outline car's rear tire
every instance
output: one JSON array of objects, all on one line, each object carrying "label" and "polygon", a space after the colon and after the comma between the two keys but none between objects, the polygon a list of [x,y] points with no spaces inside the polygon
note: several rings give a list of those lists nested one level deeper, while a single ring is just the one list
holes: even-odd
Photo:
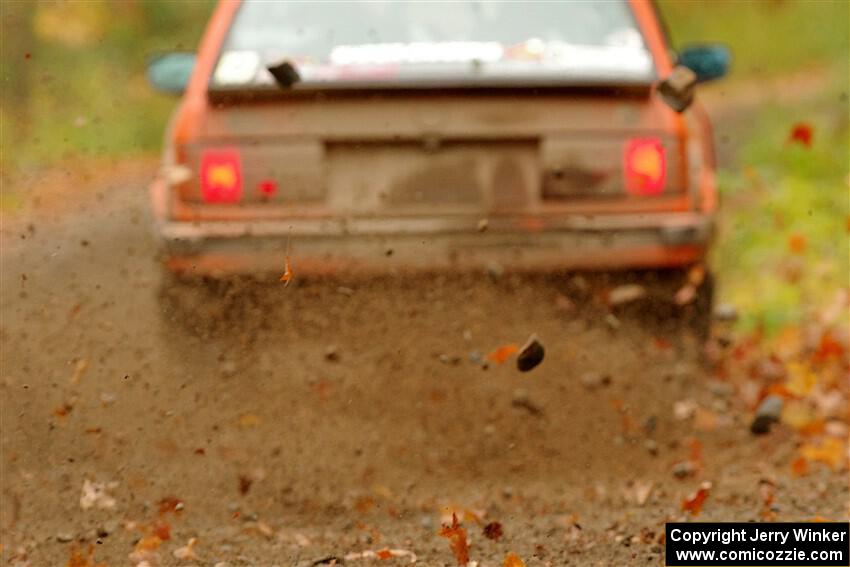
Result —
[{"label": "car's rear tire", "polygon": [[714,294],[714,277],[708,272],[696,288],[694,296],[691,301],[682,305],[677,304],[676,295],[690,280],[689,269],[663,269],[649,271],[629,272],[614,276],[613,281],[609,281],[606,287],[612,287],[617,284],[638,284],[645,288],[646,294],[642,299],[611,308],[616,317],[624,317],[638,321],[644,326],[651,326],[665,336],[675,336],[684,332],[690,335],[703,346],[710,336]]},{"label": "car's rear tire", "polygon": [[698,288],[696,298],[692,304],[685,306],[687,322],[689,328],[703,346],[711,335],[711,324],[713,316],[715,289],[715,278],[711,272],[707,272],[701,284]]}]

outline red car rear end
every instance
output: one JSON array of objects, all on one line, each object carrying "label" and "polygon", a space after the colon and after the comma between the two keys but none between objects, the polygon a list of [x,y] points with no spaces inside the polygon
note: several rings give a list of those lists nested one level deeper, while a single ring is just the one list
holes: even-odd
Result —
[{"label": "red car rear end", "polygon": [[[461,5],[392,3],[385,5],[342,3],[332,21],[318,20],[326,5],[224,2],[218,6],[203,41],[190,80],[167,135],[164,165],[152,189],[153,206],[165,247],[167,266],[174,272],[209,275],[282,271],[286,254],[303,274],[430,268],[476,269],[496,263],[507,269],[686,267],[700,262],[708,250],[716,201],[710,127],[698,106],[677,114],[654,91],[656,83],[673,69],[668,47],[651,4],[645,0],[599,3]],[[396,32],[399,22],[412,22],[407,31]]]}]

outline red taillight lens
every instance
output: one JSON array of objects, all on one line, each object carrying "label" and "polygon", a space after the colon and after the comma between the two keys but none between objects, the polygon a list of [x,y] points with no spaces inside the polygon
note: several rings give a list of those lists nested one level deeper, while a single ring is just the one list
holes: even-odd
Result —
[{"label": "red taillight lens", "polygon": [[624,173],[626,190],[631,194],[638,195],[653,195],[660,194],[664,188],[666,177],[666,162],[664,148],[659,138],[634,138],[627,141],[624,151]]},{"label": "red taillight lens", "polygon": [[205,150],[202,154],[200,171],[202,196],[207,203],[228,203],[240,201],[242,194],[242,182],[241,163],[238,150],[231,148]]}]

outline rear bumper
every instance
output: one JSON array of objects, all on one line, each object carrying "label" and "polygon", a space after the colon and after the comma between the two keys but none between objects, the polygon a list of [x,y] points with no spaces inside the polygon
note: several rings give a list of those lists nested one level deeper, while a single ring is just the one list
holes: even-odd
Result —
[{"label": "rear bumper", "polygon": [[165,243],[167,266],[175,272],[217,276],[243,273],[282,272],[289,240],[293,271],[300,274],[330,274],[342,272],[382,272],[402,270],[445,269],[462,270],[487,268],[496,264],[513,271],[531,271],[561,269],[602,269],[666,267],[682,266],[701,260],[711,239],[713,224],[711,217],[695,213],[655,213],[649,214],[579,216],[505,216],[488,218],[482,231],[480,217],[298,219],[254,222],[171,222],[160,225],[159,232]]}]

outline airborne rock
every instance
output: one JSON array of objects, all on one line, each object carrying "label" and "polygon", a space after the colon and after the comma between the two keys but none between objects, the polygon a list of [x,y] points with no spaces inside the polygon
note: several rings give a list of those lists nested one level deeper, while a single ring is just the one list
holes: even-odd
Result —
[{"label": "airborne rock", "polygon": [[517,359],[517,367],[520,371],[525,372],[530,371],[541,363],[545,354],[544,348],[535,335],[532,335],[520,350]]}]

